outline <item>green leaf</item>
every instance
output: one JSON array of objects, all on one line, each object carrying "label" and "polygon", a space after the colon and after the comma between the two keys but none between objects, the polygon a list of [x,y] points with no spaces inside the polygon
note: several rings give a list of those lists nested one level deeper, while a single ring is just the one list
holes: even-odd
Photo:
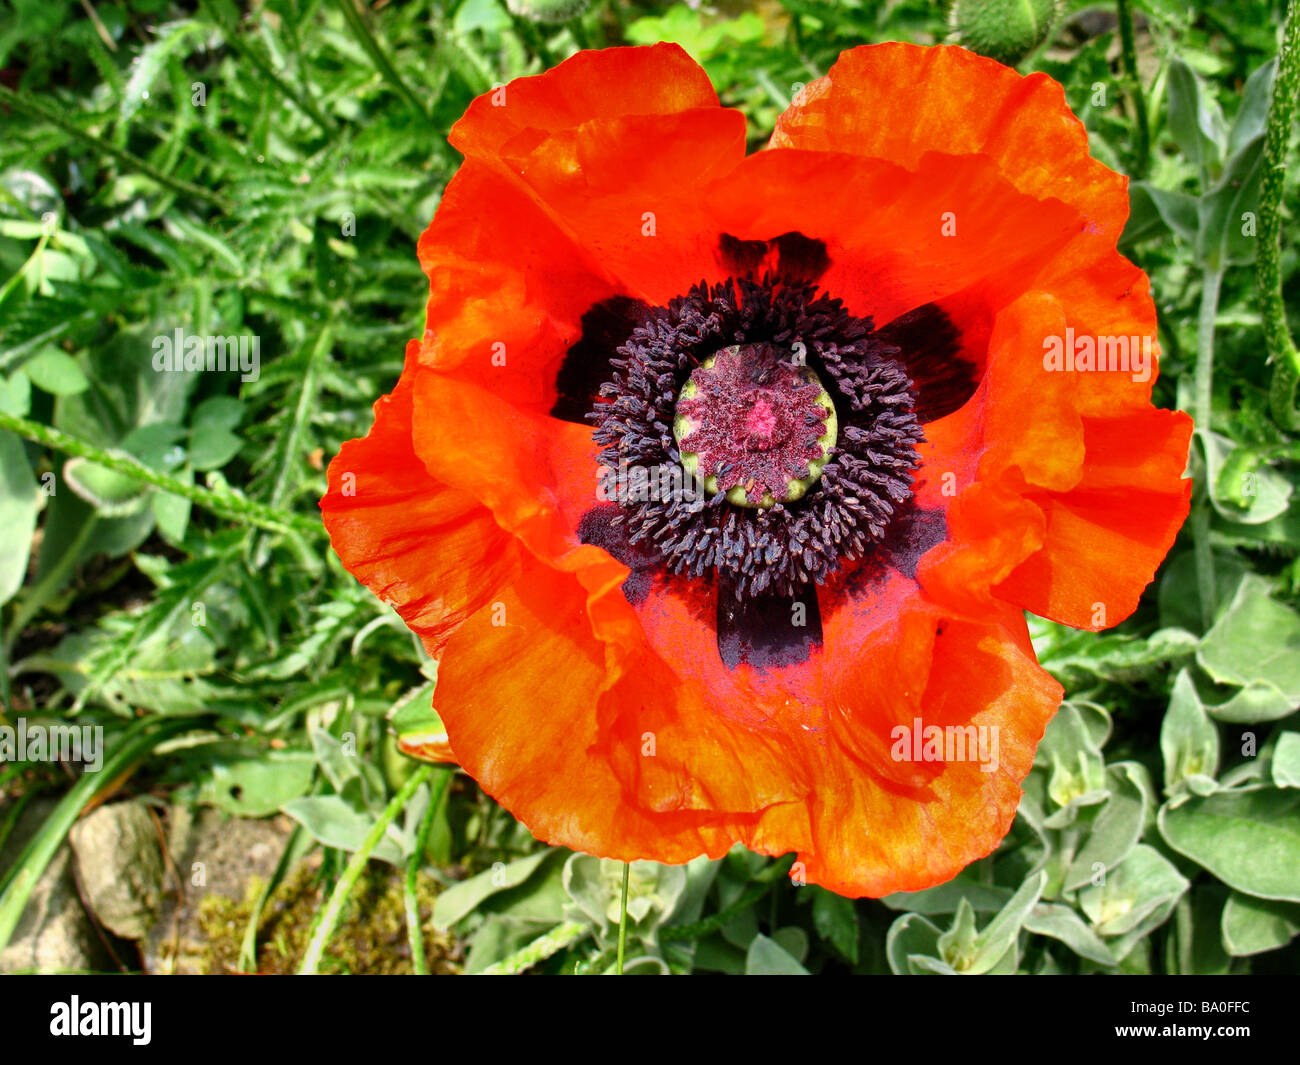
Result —
[{"label": "green leaf", "polygon": [[1300,904],[1256,898],[1242,893],[1232,892],[1223,911],[1220,929],[1224,949],[1233,956],[1250,956],[1286,946],[1300,931]]},{"label": "green leaf", "polygon": [[954,913],[963,899],[969,902],[977,912],[997,912],[1007,903],[1012,893],[1011,889],[976,883],[965,871],[949,882],[922,891],[894,893],[879,900],[891,909],[927,915]]},{"label": "green leaf", "polygon": [[154,39],[145,46],[133,61],[123,94],[119,111],[119,122],[126,124],[139,109],[148,103],[151,90],[172,55],[184,45],[188,38],[206,29],[201,23],[191,20],[181,20],[158,27],[154,35]]},{"label": "green leaf", "polygon": [[[1162,568],[1157,595],[1161,626],[1174,627],[1190,632],[1201,632],[1202,626],[1194,553],[1191,549],[1170,556]],[[1230,600],[1247,568],[1236,554],[1226,556],[1220,555],[1216,560],[1215,585],[1215,603],[1223,603]],[[1268,522],[1263,526],[1242,527],[1253,532],[1270,528]]]},{"label": "green leaf", "polygon": [[38,511],[38,487],[21,440],[9,432],[0,432],[0,529],[5,530],[0,542],[0,604],[8,602],[23,584],[27,571]]},{"label": "green leaf", "polygon": [[1045,667],[1068,688],[1086,688],[1090,682],[1098,679],[1129,683],[1142,679],[1162,678],[1171,666],[1191,658],[1197,645],[1197,638],[1183,628],[1161,628],[1144,639],[1116,633],[1101,634],[1071,630],[1061,626],[1053,626],[1051,646],[1040,647],[1040,659]]},{"label": "green leaf", "polygon": [[493,867],[444,890],[436,900],[433,917],[435,927],[444,932],[470,914],[491,896],[523,884],[549,859],[562,852],[551,850],[545,850],[509,863],[495,863]]},{"label": "green leaf", "polygon": [[1222,945],[1219,927],[1227,892],[1220,884],[1200,886],[1183,895],[1175,906],[1173,934],[1166,941],[1168,968],[1172,972],[1190,975],[1224,975],[1230,971],[1231,959]]},{"label": "green leaf", "polygon": [[1205,708],[1211,717],[1220,721],[1246,724],[1268,722],[1292,715],[1296,708],[1291,698],[1274,684],[1264,681],[1252,681],[1223,703],[1219,704],[1206,704]]},{"label": "green leaf", "polygon": [[1217,104],[1204,87],[1201,76],[1180,57],[1174,57],[1170,62],[1167,73],[1167,128],[1182,156],[1194,165],[1203,168],[1210,164],[1219,151],[1221,136],[1226,137],[1225,124]]},{"label": "green leaf", "polygon": [[[359,850],[375,823],[374,816],[359,811],[339,795],[315,795],[296,798],[283,804],[282,811],[301,824],[310,835],[324,845],[352,852]],[[398,866],[403,862],[400,829],[395,825],[389,825],[385,835],[371,852],[373,856]]]},{"label": "green leaf", "polygon": [[206,778],[200,782],[199,799],[237,816],[262,817],[276,812],[286,803],[303,794],[310,788],[315,769],[315,761],[309,752],[268,750],[255,755],[218,760],[212,765]]},{"label": "green leaf", "polygon": [[1255,232],[1258,222],[1257,214],[1264,148],[1264,139],[1262,135],[1255,138],[1227,161],[1221,180],[1201,198],[1198,249],[1202,261],[1221,266],[1250,263],[1254,260],[1257,247]]},{"label": "green leaf", "polygon": [[860,926],[856,908],[852,900],[818,887],[810,887],[815,891],[812,909],[813,922],[818,935],[832,947],[835,952],[852,964],[858,964]]},{"label": "green leaf", "polygon": [[1227,131],[1220,109],[1210,94],[1206,92],[1200,77],[1181,58],[1175,57],[1170,61],[1167,79],[1168,103],[1168,127],[1181,153],[1203,174],[1214,174],[1227,141]]},{"label": "green leaf", "polygon": [[1265,133],[1268,110],[1277,66],[1277,59],[1270,59],[1254,71],[1248,78],[1242,91],[1241,102],[1234,120],[1227,146],[1229,157],[1240,152],[1253,140]]},{"label": "green leaf", "polygon": [[22,418],[28,417],[31,407],[31,380],[19,369],[6,378],[0,377],[0,411]]},{"label": "green leaf", "polygon": [[1106,767],[1107,800],[1097,813],[1086,843],[1075,856],[1066,874],[1063,888],[1070,890],[1091,883],[1099,866],[1108,873],[1120,865],[1130,853],[1141,836],[1147,809],[1147,797],[1134,764],[1125,762]]},{"label": "green leaf", "polygon": [[221,468],[237,455],[243,445],[243,441],[240,437],[223,427],[209,423],[194,427],[191,432],[188,451],[188,462],[196,469],[202,471]]},{"label": "green leaf", "polygon": [[[183,543],[192,508],[191,500],[168,492],[153,492],[150,501],[150,508],[155,518],[160,535],[172,545],[177,546]],[[178,479],[188,484],[193,484],[193,471],[187,468],[177,472]]]},{"label": "green leaf", "polygon": [[1263,458],[1256,449],[1236,444],[1228,438],[1209,430],[1201,430],[1200,437],[1204,446],[1211,500],[1216,512],[1233,523],[1250,525],[1266,523],[1286,511],[1293,490],[1289,481],[1275,469],[1263,464]]},{"label": "green leaf", "polygon": [[[1158,917],[1161,924],[1188,886],[1188,882],[1178,871],[1175,866],[1154,849],[1139,843],[1120,866],[1109,873],[1103,885],[1090,884],[1079,891],[1079,904],[1100,935],[1108,937],[1130,933],[1143,934],[1151,929],[1151,918]],[[1122,957],[1126,951],[1116,949],[1116,955]]]},{"label": "green leaf", "polygon": [[1186,778],[1197,776],[1213,778],[1217,775],[1220,755],[1218,730],[1205,711],[1189,672],[1183,669],[1176,678],[1168,710],[1162,722],[1160,743],[1164,764],[1165,792],[1171,794],[1175,786]]},{"label": "green leaf", "polygon": [[84,391],[89,387],[89,381],[76,359],[53,345],[46,345],[38,354],[24,363],[22,369],[31,382],[44,391],[53,395],[74,395]]},{"label": "green leaf", "polygon": [[972,965],[964,971],[974,974],[992,971],[1016,945],[1025,920],[1040,898],[1047,881],[1047,875],[1043,870],[1028,877],[1005,906],[978,936],[978,948]]},{"label": "green leaf", "polygon": [[780,944],[761,934],[757,934],[750,944],[746,956],[745,975],[810,975],[807,969]]},{"label": "green leaf", "polygon": [[152,489],[138,480],[76,456],[65,463],[63,471],[65,483],[75,494],[95,507],[98,514],[105,517],[119,517],[137,513],[142,510]]},{"label": "green leaf", "polygon": [[1197,655],[1199,663],[1216,682],[1243,687],[1258,682],[1274,685],[1293,705],[1300,701],[1300,635],[1300,614],[1270,598],[1270,583],[1252,572],[1243,578],[1233,599],[1203,639]]},{"label": "green leaf", "polygon": [[1025,919],[1024,929],[1029,932],[1054,938],[1065,944],[1079,956],[1107,966],[1116,966],[1118,961],[1107,946],[1070,906],[1053,903],[1038,903]]},{"label": "green leaf", "polygon": [[[562,879],[565,891],[573,901],[580,915],[595,926],[598,933],[616,930],[620,917],[622,880],[624,863],[583,854],[572,854],[566,862]],[[673,911],[687,882],[684,867],[647,861],[637,861],[630,864],[627,911],[630,923],[639,926],[637,932],[643,936],[664,921]]]},{"label": "green leaf", "polygon": [[1204,798],[1191,798],[1177,806],[1166,804],[1157,816],[1160,830],[1169,846],[1207,869],[1232,888],[1263,898],[1300,901],[1300,878],[1295,874],[1300,867],[1300,792],[1293,789],[1255,788],[1233,792],[1220,792]]},{"label": "green leaf", "polygon": [[893,972],[897,974],[908,974],[918,972],[913,963],[918,959],[927,958],[938,960],[941,930],[926,918],[914,913],[900,915],[891,925],[886,937],[886,957]]},{"label": "green leaf", "polygon": [[1120,240],[1125,244],[1135,244],[1170,231],[1189,244],[1195,243],[1198,227],[1198,200],[1187,193],[1159,188],[1146,181],[1130,184],[1130,215]]},{"label": "green leaf", "polygon": [[1100,744],[1090,723],[1095,714],[1090,707],[1066,702],[1048,724],[1035,758],[1035,767],[1046,766],[1050,771],[1047,793],[1061,809],[1047,819],[1047,827],[1058,828],[1073,823],[1081,807],[1099,804],[1106,799],[1105,763],[1100,751]]},{"label": "green leaf", "polygon": [[384,806],[385,790],[381,772],[374,762],[359,755],[355,746],[355,737],[346,736],[341,741],[324,728],[310,728],[309,736],[317,763],[335,792],[356,805],[367,808],[374,806],[376,812]]},{"label": "green leaf", "polygon": [[1279,734],[1273,753],[1271,768],[1273,783],[1280,788],[1300,788],[1300,732],[1285,731]]}]

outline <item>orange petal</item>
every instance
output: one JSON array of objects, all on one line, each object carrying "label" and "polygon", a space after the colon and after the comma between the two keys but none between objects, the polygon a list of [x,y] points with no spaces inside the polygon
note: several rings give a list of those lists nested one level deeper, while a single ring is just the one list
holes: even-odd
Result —
[{"label": "orange petal", "polygon": [[1089,157],[1086,129],[1070,110],[1061,86],[1043,73],[1021,76],[1015,70],[956,46],[921,47],[900,42],[858,47],[842,53],[827,75],[805,86],[777,122],[770,146],[829,151],[848,151],[913,167],[925,151],[986,155],[1020,190],[1036,198],[1059,198],[1077,209],[1114,245],[1127,217],[1127,179]]},{"label": "orange petal", "polygon": [[[946,881],[971,862],[994,851],[1011,826],[1038,740],[1060,701],[1062,689],[1033,659],[1021,615],[1004,608],[976,621],[930,617],[932,647],[927,671],[915,680],[926,685],[908,732],[890,733],[905,756],[916,755],[915,731],[925,740],[930,728],[962,730],[940,752],[951,760],[912,762],[932,772],[923,788],[889,787],[854,763],[827,754],[820,765],[811,810],[812,846],[800,852],[796,873],[847,896],[876,896],[928,887]],[[954,740],[976,741],[963,751]]]},{"label": "orange petal", "polygon": [[526,130],[548,134],[576,128],[590,122],[635,115],[671,114],[697,108],[716,108],[719,100],[704,70],[677,44],[663,43],[650,46],[581,51],[542,75],[520,78],[475,99],[451,131],[449,141],[468,157],[508,156],[506,146]]},{"label": "orange petal", "polygon": [[449,487],[431,476],[415,454],[412,438],[414,357],[416,344],[409,345],[407,368],[393,393],[375,402],[375,422],[367,437],[346,443],[328,468],[328,489],[320,504],[332,545],[348,570],[385,602],[390,603],[435,656],[461,622],[492,599],[499,587],[513,579],[519,570],[520,552],[516,541],[494,522],[489,511],[472,495]]}]

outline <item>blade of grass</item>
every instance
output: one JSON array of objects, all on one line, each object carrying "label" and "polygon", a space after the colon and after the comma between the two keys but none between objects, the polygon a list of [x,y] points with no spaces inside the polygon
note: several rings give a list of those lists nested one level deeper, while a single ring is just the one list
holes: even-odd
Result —
[{"label": "blade of grass", "polygon": [[303,430],[319,391],[322,366],[333,342],[333,331],[332,322],[327,322],[321,329],[311,351],[301,383],[293,417],[288,430],[277,442],[275,459],[277,466],[268,502],[271,508],[279,509],[289,488],[292,465]]},{"label": "blade of grass", "polygon": [[323,531],[319,523],[307,517],[283,511],[229,491],[219,492],[193,484],[188,484],[154,469],[125,453],[112,453],[52,427],[0,411],[0,427],[34,442],[69,455],[81,457],[172,494],[181,496],[221,517],[238,522],[246,522],[272,532],[285,533],[293,530],[315,533]]},{"label": "blade of grass", "polygon": [[425,765],[416,770],[388,804],[348,862],[337,882],[325,906],[318,914],[299,969],[299,975],[313,975],[317,973],[327,945],[335,930],[352,889],[368,862],[371,854],[383,837],[388,827],[396,818],[419,787],[431,777],[434,767]]},{"label": "blade of grass", "polygon": [[262,889],[252,908],[241,943],[239,955],[239,969],[245,973],[255,973],[257,968],[257,935],[265,908],[278,886],[282,883],[304,840],[304,834],[301,825],[295,825],[283,849],[274,871]]}]

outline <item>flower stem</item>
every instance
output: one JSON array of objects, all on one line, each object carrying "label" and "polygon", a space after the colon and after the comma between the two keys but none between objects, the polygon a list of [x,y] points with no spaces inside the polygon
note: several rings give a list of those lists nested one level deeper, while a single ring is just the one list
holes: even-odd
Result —
[{"label": "flower stem", "polygon": [[325,949],[339,921],[350,893],[365,867],[373,851],[383,838],[389,826],[396,818],[418,788],[429,779],[434,767],[422,764],[408,779],[386,807],[352,856],[335,886],[325,907],[319,914],[299,969],[299,975],[313,975],[317,973]]},{"label": "flower stem", "polygon": [[620,909],[620,917],[618,935],[616,967],[616,975],[623,975],[626,939],[627,906],[630,870],[630,863],[625,862],[622,878]]},{"label": "flower stem", "polygon": [[246,522],[269,531],[282,533],[293,531],[319,533],[322,527],[317,521],[268,506],[230,491],[219,492],[193,484],[188,484],[152,468],[124,452],[111,452],[50,426],[0,411],[0,430],[8,430],[36,443],[68,455],[79,457],[184,498],[228,520]]},{"label": "flower stem", "polygon": [[482,975],[515,975],[550,957],[581,939],[590,932],[590,926],[584,923],[571,921],[559,925],[518,951],[484,969]]},{"label": "flower stem", "polygon": [[1210,540],[1211,490],[1208,458],[1209,448],[1208,437],[1212,421],[1212,395],[1215,328],[1222,277],[1222,266],[1206,265],[1203,271],[1203,287],[1197,327],[1197,351],[1194,382],[1193,417],[1197,431],[1202,434],[1202,453],[1205,458],[1205,492],[1193,515],[1194,552],[1202,623],[1207,632],[1213,621],[1216,593],[1214,562]]},{"label": "flower stem", "polygon": [[1149,125],[1146,104],[1137,67],[1134,39],[1133,16],[1129,0],[1117,0],[1117,13],[1121,42],[1126,91],[1133,104],[1137,125],[1136,159],[1133,176],[1139,178],[1145,175],[1149,159]]},{"label": "flower stem", "polygon": [[1290,0],[1267,120],[1263,174],[1259,198],[1259,242],[1256,263],[1256,278],[1266,347],[1274,368],[1270,391],[1270,407],[1274,419],[1288,431],[1300,431],[1300,412],[1296,404],[1297,385],[1300,381],[1300,355],[1287,324],[1283,295],[1280,246],[1281,218],[1280,206],[1284,183],[1287,146],[1300,90],[1300,0]]},{"label": "flower stem", "polygon": [[444,770],[432,787],[428,805],[420,821],[414,850],[407,864],[404,887],[404,899],[409,942],[411,950],[413,971],[417,975],[428,975],[428,968],[417,896],[418,874],[423,865],[428,839],[435,819],[453,775],[452,771]]},{"label": "flower stem", "polygon": [[227,210],[230,206],[222,197],[208,189],[168,175],[141,158],[82,129],[56,109],[34,98],[0,84],[0,102],[6,103],[46,121],[131,169],[142,174],[172,192],[205,201]]}]

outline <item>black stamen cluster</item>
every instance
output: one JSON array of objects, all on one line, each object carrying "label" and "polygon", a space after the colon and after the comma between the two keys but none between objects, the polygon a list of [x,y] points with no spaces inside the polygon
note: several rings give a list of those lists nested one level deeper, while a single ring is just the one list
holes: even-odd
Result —
[{"label": "black stamen cluster", "polygon": [[821,583],[846,562],[863,557],[882,539],[891,520],[911,498],[911,479],[923,433],[915,415],[913,384],[895,357],[899,350],[876,337],[870,319],[850,315],[840,300],[818,292],[814,284],[769,277],[699,284],[664,307],[652,309],[610,361],[614,371],[590,414],[604,466],[659,470],[681,461],[672,432],[678,393],[698,364],[725,346],[767,343],[789,352],[792,363],[811,366],[834,401],[840,425],[839,439],[817,483],[799,500],[762,509],[736,508],[719,492],[710,497],[690,490],[644,499],[620,500],[629,543],[654,548],[668,571],[696,578],[716,578],[739,599],[766,594],[792,595],[809,582]]}]

